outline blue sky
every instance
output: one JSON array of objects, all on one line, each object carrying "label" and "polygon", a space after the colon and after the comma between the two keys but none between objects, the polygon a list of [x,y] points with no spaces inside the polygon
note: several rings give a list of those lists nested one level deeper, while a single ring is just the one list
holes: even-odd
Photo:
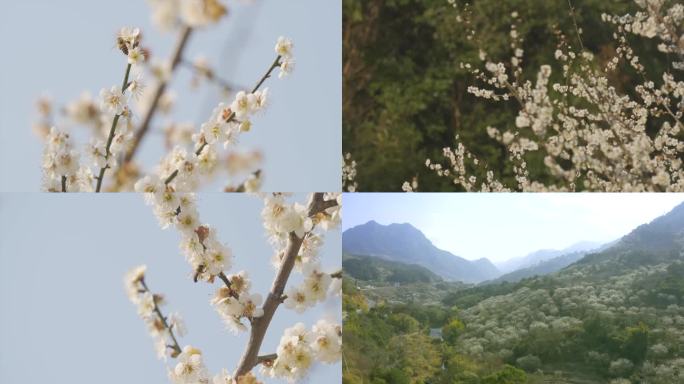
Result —
[{"label": "blue sky", "polygon": [[[138,383],[168,383],[163,362],[156,359],[153,341],[123,290],[123,274],[140,263],[148,266],[147,282],[153,291],[165,294],[168,302],[164,311],[179,311],[187,323],[188,334],[178,342],[197,346],[203,350],[207,366],[214,374],[222,368],[234,370],[248,337],[247,333],[236,337],[224,327],[218,315],[208,304],[217,286],[191,282],[189,266],[178,250],[179,234],[173,229],[161,230],[149,206],[144,205],[142,196],[135,194],[77,195],[14,194],[4,193],[0,195],[0,342],[0,383]],[[220,239],[230,246],[235,256],[235,271],[248,270],[253,281],[253,291],[266,295],[276,272],[269,262],[274,252],[266,239],[260,216],[262,201],[255,197],[236,194],[206,194],[199,196],[200,219],[217,227]],[[277,311],[262,348],[264,354],[274,352],[284,329],[301,320],[309,327],[322,317],[341,322],[341,304],[338,298],[319,305],[301,315],[282,307]],[[341,267],[340,232],[329,232],[320,256],[325,270],[337,270]],[[333,365],[316,365],[308,380],[313,383],[340,382],[341,368],[340,363]],[[298,284],[301,275],[293,275],[291,282]],[[298,196],[297,201],[304,201],[307,196]]]},{"label": "blue sky", "polygon": [[[341,0],[322,0],[255,1],[250,6],[231,0],[229,16],[217,26],[198,31],[191,37],[186,56],[189,60],[203,54],[216,67],[219,75],[236,84],[251,88],[275,58],[274,44],[281,34],[294,40],[296,68],[291,77],[280,81],[275,77],[268,81],[272,102],[267,113],[254,119],[254,130],[242,136],[239,146],[244,149],[260,149],[265,156],[263,190],[270,191],[340,190],[341,118]],[[0,191],[36,191],[40,190],[42,142],[31,132],[35,99],[45,92],[62,105],[79,97],[84,89],[93,95],[122,81],[126,60],[115,48],[115,34],[121,26],[139,26],[144,34],[144,41],[158,57],[167,57],[176,38],[175,34],[162,34],[151,25],[149,9],[145,1],[31,0],[14,1],[1,0],[0,28],[5,56],[0,62],[0,82],[3,90],[0,94]],[[214,87],[192,92],[188,88],[190,73],[184,68],[170,87],[179,94],[175,120],[194,122],[198,128],[221,99]],[[140,160],[148,169],[157,164],[164,152],[161,134],[150,134],[143,143]],[[224,186],[223,182],[207,186],[207,190],[215,191]],[[85,128],[75,128],[75,132],[85,132]],[[87,137],[79,137],[84,144]]]},{"label": "blue sky", "polygon": [[382,224],[409,222],[422,231],[436,246],[468,259],[488,258],[496,262],[523,255],[539,249],[561,249],[580,241],[609,242],[665,213],[684,200],[684,194],[669,193],[665,194],[646,193],[636,194],[585,193],[569,194],[530,194],[390,193],[348,194],[344,194],[344,229],[374,220]]}]

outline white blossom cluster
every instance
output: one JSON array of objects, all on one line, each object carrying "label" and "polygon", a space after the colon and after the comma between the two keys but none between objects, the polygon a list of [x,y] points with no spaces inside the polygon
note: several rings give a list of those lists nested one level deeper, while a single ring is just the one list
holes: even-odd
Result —
[{"label": "white blossom cluster", "polygon": [[[131,95],[135,95],[141,88],[140,75],[129,81],[131,70],[137,71],[147,58],[147,51],[140,46],[141,38],[140,29],[124,27],[120,30],[116,39],[118,48],[127,58],[127,69],[122,86],[115,85],[108,89],[101,89],[99,107],[87,92],[78,100],[67,105],[65,109],[68,117],[76,123],[92,125],[95,129],[95,136],[86,147],[84,152],[88,156],[89,164],[79,164],[80,155],[71,145],[68,139],[69,135],[54,128],[48,134],[43,164],[44,176],[44,190],[70,192],[99,190],[104,172],[108,169],[114,169],[118,166],[117,157],[124,152],[132,138],[132,113],[128,105]],[[94,177],[90,167],[94,167],[100,173]],[[97,181],[97,187],[93,184]]]},{"label": "white blossom cluster", "polygon": [[[332,285],[333,279],[330,274],[321,271],[319,263],[307,263],[303,268],[304,281],[301,285],[289,288],[286,293],[287,297],[284,302],[285,306],[290,309],[293,309],[299,313],[303,313],[306,309],[311,307],[320,302],[324,302],[327,298]],[[332,289],[339,289],[334,286]],[[340,279],[335,280],[340,281]]]},{"label": "white blossom cluster", "polygon": [[651,39],[657,37],[661,42],[658,46],[658,50],[664,53],[668,53],[673,55],[676,59],[672,63],[673,68],[677,70],[684,70],[684,23],[684,5],[674,1],[668,9],[666,0],[635,0],[635,3],[644,11],[639,11],[632,15],[629,14],[621,16],[603,14],[602,19],[607,22],[610,22],[621,27],[620,31],[624,31]]},{"label": "white blossom cluster", "polygon": [[[257,114],[263,112],[268,104],[269,97],[268,88],[261,90],[259,88],[274,69],[280,68],[280,78],[292,70],[292,53],[293,43],[288,39],[281,36],[276,44],[275,49],[278,56],[263,78],[251,92],[239,91],[230,104],[221,103],[215,108],[207,121],[201,124],[199,132],[191,136],[192,145],[191,150],[181,145],[176,145],[162,160],[155,173],[159,179],[163,177],[164,183],[176,191],[195,191],[198,187],[202,176],[209,176],[216,170],[219,160],[217,144],[222,143],[224,148],[236,143],[240,134],[250,131],[252,127],[251,118]],[[256,192],[261,185],[260,172],[253,172],[241,186],[233,189],[248,192]],[[237,165],[233,165],[233,170]]]},{"label": "white blossom cluster", "polygon": [[177,358],[177,362],[173,369],[169,369],[168,376],[172,383],[177,384],[261,384],[251,372],[234,379],[225,368],[218,374],[210,378],[210,374],[204,362],[201,350],[189,345],[184,347],[182,351]]},{"label": "white blossom cluster", "polygon": [[356,168],[356,161],[352,158],[351,153],[347,153],[342,156],[342,182],[343,190],[347,192],[356,192],[359,184],[355,181],[357,173]]},{"label": "white blossom cluster", "polygon": [[197,208],[194,193],[176,193],[161,181],[153,176],[147,176],[137,182],[135,188],[137,192],[144,193],[146,203],[152,206],[161,227],[165,229],[172,225],[178,230],[181,235],[180,248],[195,274],[195,280],[203,279],[211,282],[226,270],[231,268],[233,255],[229,247],[219,241],[217,237],[216,230],[209,225],[201,223]]},{"label": "white blossom cluster", "polygon": [[[53,124],[52,110],[60,110],[66,119],[59,123],[60,131],[65,132],[74,125],[91,128],[90,140],[78,157],[70,156],[60,147],[46,145],[44,160],[44,178],[43,189],[50,191],[73,191],[132,190],[135,182],[145,175],[132,160],[142,138],[149,130],[151,118],[155,113],[169,115],[174,106],[177,95],[167,87],[177,67],[188,64],[182,54],[191,29],[217,23],[228,11],[221,0],[148,0],[155,23],[164,30],[179,29],[177,51],[168,60],[150,59],[149,50],[141,45],[142,34],[138,28],[122,28],[116,36],[116,46],[127,57],[127,66],[123,82],[101,90],[98,101],[87,92],[60,109],[54,108],[48,98],[42,97],[38,103],[40,120],[34,124],[34,130],[43,138],[48,137],[50,128]],[[261,155],[233,153],[223,156],[214,144],[223,143],[224,147],[236,143],[240,134],[252,129],[252,118],[265,110],[269,97],[268,89],[259,89],[277,68],[281,79],[294,70],[293,44],[291,40],[280,36],[275,45],[276,59],[254,88],[250,91],[233,92],[233,85],[216,77],[206,61],[198,59],[195,64],[189,65],[198,75],[222,86],[227,96],[233,97],[232,102],[220,103],[213,111],[211,116],[196,131],[193,124],[174,122],[167,118],[162,124],[167,148],[167,153],[154,172],[176,191],[195,191],[201,182],[214,177],[220,169],[228,169],[229,181],[224,190],[231,192],[255,192],[262,186]],[[81,160],[82,164],[62,170],[70,159]],[[153,85],[143,84],[143,73],[148,73]],[[112,181],[105,184],[105,173]],[[64,171],[71,173],[57,174]]]},{"label": "white blossom cluster", "polygon": [[43,160],[42,164],[43,172],[43,189],[47,191],[54,192],[67,191],[67,189],[77,191],[92,191],[93,187],[93,175],[89,168],[81,165],[79,152],[73,148],[69,134],[58,130],[56,127],[51,127],[49,133],[46,138],[46,146],[43,155]]},{"label": "white blossom cluster", "polygon": [[[258,323],[267,306],[262,306],[262,295],[250,292],[251,284],[246,271],[226,275],[225,271],[232,267],[232,255],[230,249],[218,241],[215,229],[200,221],[193,194],[175,192],[158,178],[147,176],[136,183],[136,190],[144,194],[146,202],[152,206],[162,228],[174,225],[182,237],[180,248],[193,269],[195,282],[200,279],[213,283],[218,277],[223,283],[210,302],[227,326],[234,332],[245,331],[248,325],[253,326],[252,332],[264,332],[269,323]],[[264,196],[265,206],[262,215],[273,244],[279,247],[287,247],[289,237],[287,277],[278,289],[271,292],[268,298],[283,296],[270,311],[280,303],[290,306],[290,299],[296,297],[281,294],[292,269],[303,272],[305,277],[302,286],[287,292],[300,291],[305,298],[304,307],[326,300],[329,293],[341,295],[341,271],[331,274],[321,271],[318,251],[323,242],[322,232],[340,225],[341,193],[311,194],[308,207],[287,202],[284,193]],[[235,378],[225,370],[211,378],[203,362],[201,350],[190,346],[181,349],[176,340],[173,331],[185,333],[182,323],[177,314],[164,318],[159,309],[162,302],[161,295],[150,295],[144,280],[145,267],[138,267],[126,276],[127,289],[132,300],[139,306],[142,317],[152,322],[160,348],[173,348],[171,356],[177,358],[176,365],[168,371],[171,381],[178,384],[201,383],[259,383],[251,372],[252,366],[248,366],[247,373]],[[323,362],[331,363],[339,360],[341,352],[341,327],[320,320],[311,331],[299,332],[305,344],[292,340],[282,341],[277,358],[266,358],[255,363],[264,367],[264,372],[270,376],[302,377],[314,359]],[[291,330],[283,340],[297,331]],[[152,298],[139,299],[141,294]],[[284,268],[280,259],[278,269]],[[168,337],[172,338],[173,344],[169,345]]]},{"label": "white blossom cluster", "polygon": [[[664,0],[635,0],[644,10],[633,16],[603,16],[603,20],[618,26],[613,38],[617,44],[616,54],[604,66],[588,51],[578,52],[562,37],[555,55],[560,77],[559,81],[551,81],[552,65],[541,65],[535,82],[522,79],[522,62],[524,54],[515,22],[520,17],[514,12],[510,36],[513,55],[509,63],[487,61],[484,53],[480,58],[485,61],[484,71],[467,64],[460,64],[483,83],[483,87],[471,86],[467,90],[476,97],[501,102],[516,102],[520,109],[512,128],[503,130],[488,126],[487,134],[507,148],[516,183],[513,187],[504,185],[487,166],[473,157],[457,139],[457,148],[445,147],[442,152],[449,163],[445,166],[427,159],[426,166],[440,176],[447,177],[467,190],[498,191],[573,191],[577,189],[607,191],[678,191],[684,189],[684,173],[681,161],[684,143],[680,138],[684,113],[684,83],[668,71],[652,80],[625,36],[628,32],[660,40],[659,49],[673,57],[672,68],[681,67],[684,36],[681,25],[684,18],[684,6],[677,4],[666,10]],[[530,179],[525,154],[540,151],[544,154],[544,164],[556,181],[543,183]],[[610,79],[617,76],[622,61],[644,79],[642,83],[635,86],[633,94],[612,86]],[[658,128],[656,135],[648,133],[656,124]]]},{"label": "white blossom cluster", "polygon": [[315,360],[325,363],[334,363],[341,359],[342,339],[342,327],[337,324],[333,324],[320,319],[309,332],[303,323],[297,323],[292,327],[285,330],[277,350],[277,357],[273,363],[262,368],[262,372],[271,377],[285,378],[292,381],[302,378]]},{"label": "white blossom cluster", "polygon": [[210,302],[215,308],[229,329],[236,333],[247,330],[247,328],[242,322],[243,317],[250,321],[255,318],[263,316],[262,301],[262,296],[257,293],[251,294],[249,291],[251,284],[245,271],[242,271],[237,274],[226,276],[230,284],[219,288]]},{"label": "white blossom cluster", "polygon": [[201,351],[193,346],[187,345],[177,357],[177,363],[174,368],[169,370],[168,375],[170,380],[175,384],[209,384],[209,373],[204,363]]},{"label": "white blossom cluster", "polygon": [[185,25],[197,28],[217,23],[227,12],[226,6],[219,0],[147,0],[152,12],[152,21],[160,30],[165,31],[173,30],[181,25]]},{"label": "white blossom cluster", "polygon": [[313,217],[309,217],[306,207],[298,203],[287,203],[287,194],[273,194],[264,196],[264,208],[261,212],[265,227],[272,243],[276,249],[276,253],[273,259],[274,266],[279,268],[284,256],[284,249],[287,243],[287,237],[291,232],[303,240],[295,262],[295,269],[303,274],[303,282],[297,286],[291,286],[287,289],[284,303],[286,307],[301,313],[317,304],[326,300],[329,294],[339,295],[341,287],[341,276],[322,271],[318,252],[323,243],[323,237],[320,231],[327,231],[338,226],[341,219],[341,194],[327,194],[326,199],[338,201],[336,205],[326,209]]},{"label": "white blossom cluster", "polygon": [[186,333],[185,323],[178,313],[173,313],[167,317],[163,316],[160,309],[165,303],[164,297],[158,294],[154,294],[146,287],[145,280],[146,265],[135,267],[125,275],[124,283],[129,300],[137,306],[138,314],[145,322],[151,335],[154,338],[157,355],[161,359],[165,359],[169,356],[174,357],[178,356],[181,352],[176,340],[175,336],[184,336]]}]

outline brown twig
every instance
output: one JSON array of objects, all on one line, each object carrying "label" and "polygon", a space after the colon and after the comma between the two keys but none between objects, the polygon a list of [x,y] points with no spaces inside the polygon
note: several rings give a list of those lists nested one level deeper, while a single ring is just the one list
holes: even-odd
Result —
[{"label": "brown twig", "polygon": [[[270,78],[272,73],[274,69],[280,66],[280,61],[281,57],[279,54],[266,72],[261,78],[251,91],[251,93],[257,92],[266,79]],[[180,170],[176,169],[163,181],[167,185],[177,177]],[[195,155],[199,156],[203,150],[207,146],[207,142],[203,142],[200,146],[195,152]],[[236,115],[234,111],[231,111],[230,115],[226,118],[225,122],[228,123],[235,121],[235,117]]]},{"label": "brown twig", "polygon": [[265,363],[271,363],[276,360],[278,356],[275,352],[271,354],[259,356],[257,358],[257,365]]},{"label": "brown twig", "polygon": [[[171,326],[169,326],[165,316],[162,313],[156,301],[157,300],[153,300],[154,306],[154,311],[162,323],[162,324],[168,331],[174,344],[168,346],[173,349],[174,353],[173,353],[172,357],[175,357],[182,352],[182,350],[174,334]],[[145,283],[144,279],[141,279],[140,282],[145,292],[151,292]]]}]

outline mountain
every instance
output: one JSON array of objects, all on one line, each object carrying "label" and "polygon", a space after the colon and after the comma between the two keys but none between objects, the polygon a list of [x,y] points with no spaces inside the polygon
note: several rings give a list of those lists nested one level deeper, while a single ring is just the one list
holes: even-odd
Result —
[{"label": "mountain", "polygon": [[[620,239],[603,245],[594,252],[584,252],[582,257],[578,252],[565,255],[540,263],[534,267],[518,270],[482,284],[448,296],[444,301],[445,305],[467,308],[490,297],[510,295],[522,289],[532,290],[574,286],[585,284],[604,285],[609,286],[617,280],[626,279],[633,279],[629,286],[638,287],[635,292],[647,285],[650,289],[639,293],[646,298],[657,297],[650,304],[662,299],[660,294],[666,294],[679,304],[684,305],[684,203],[673,208],[670,212],[636,228]],[[553,274],[547,271],[576,258],[575,262],[560,268]]]},{"label": "mountain", "polygon": [[482,259],[470,261],[438,248],[419,230],[407,223],[399,224],[382,225],[374,221],[369,221],[368,223],[351,228],[344,232],[342,242],[344,252],[355,255],[366,255],[403,263],[420,265],[447,280],[453,280],[474,283],[490,279],[499,275],[498,269],[487,259]]},{"label": "mountain", "polygon": [[532,266],[515,270],[498,277],[498,278],[485,282],[487,284],[493,284],[503,282],[516,282],[529,277],[547,275],[558,271],[568,266],[584,257],[588,253],[584,251],[582,252],[575,252],[569,253],[552,258],[551,259],[542,261]]},{"label": "mountain", "polygon": [[601,271],[605,275],[619,274],[627,270],[643,266],[647,266],[684,260],[684,202],[674,208],[668,213],[655,219],[649,223],[641,225],[619,240],[611,247],[601,252],[589,255],[575,263],[580,269],[590,265],[594,271]]},{"label": "mountain", "polygon": [[546,261],[568,254],[581,252],[586,253],[589,251],[594,250],[600,247],[600,243],[584,241],[576,243],[564,249],[559,250],[551,249],[539,250],[531,253],[525,256],[513,258],[507,260],[496,264],[497,268],[503,273],[507,273],[535,266]]},{"label": "mountain", "polygon": [[518,269],[502,275],[495,279],[485,282],[487,284],[493,284],[503,282],[516,282],[529,277],[547,275],[558,271],[580,260],[588,254],[602,251],[609,248],[618,242],[614,241],[601,245],[597,243],[585,242],[579,243],[567,248],[563,251],[557,251],[560,255],[536,263],[536,264]]}]

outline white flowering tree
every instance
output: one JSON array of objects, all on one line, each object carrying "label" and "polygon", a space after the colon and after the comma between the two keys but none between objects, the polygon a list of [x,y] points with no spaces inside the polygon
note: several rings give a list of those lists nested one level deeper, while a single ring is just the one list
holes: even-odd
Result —
[{"label": "white flowering tree", "polygon": [[[201,350],[195,346],[181,344],[178,338],[186,335],[186,326],[178,313],[167,315],[161,310],[166,301],[161,294],[152,292],[145,277],[146,266],[138,266],[125,276],[125,285],[129,298],[138,307],[138,313],[145,322],[155,341],[158,357],[175,359],[169,370],[169,378],[174,383],[246,384],[259,382],[252,370],[259,365],[263,376],[279,378],[292,382],[304,378],[313,363],[334,363],[341,359],[342,332],[341,326],[321,319],[309,330],[301,323],[294,324],[283,333],[276,351],[261,352],[261,346],[270,324],[280,304],[299,313],[341,293],[341,271],[322,271],[318,251],[326,231],[335,229],[340,222],[341,208],[341,194],[317,193],[311,194],[307,204],[290,203],[286,194],[264,195],[263,222],[276,253],[272,261],[276,269],[271,288],[264,300],[262,295],[252,291],[248,271],[230,272],[234,256],[229,247],[220,241],[215,229],[201,221],[195,203],[194,195],[172,193],[161,187],[162,182],[158,181],[158,192],[146,192],[145,199],[153,208],[162,228],[175,227],[182,236],[180,248],[191,267],[193,281],[220,284],[210,303],[228,328],[234,332],[249,332],[249,340],[240,359],[231,373],[227,368],[212,377],[204,364]],[[304,278],[300,285],[287,285],[292,272],[301,273]]]},{"label": "white flowering tree", "polygon": [[[262,173],[260,169],[262,157],[259,151],[243,152],[233,149],[240,135],[252,130],[252,119],[266,108],[269,98],[266,82],[277,71],[280,79],[292,72],[294,65],[292,41],[283,37],[277,38],[273,62],[264,63],[264,69],[255,73],[252,87],[244,90],[218,77],[207,61],[201,57],[193,62],[184,57],[190,35],[195,31],[212,25],[223,19],[227,12],[226,6],[219,0],[148,0],[155,24],[162,30],[176,32],[178,37],[171,56],[166,59],[152,57],[139,28],[121,28],[114,42],[122,54],[123,79],[120,83],[101,89],[99,102],[86,93],[77,100],[66,105],[62,110],[67,123],[91,127],[90,142],[81,151],[67,130],[56,127],[53,112],[54,108],[48,99],[40,99],[38,105],[40,119],[34,126],[35,130],[46,139],[42,165],[43,171],[43,189],[50,192],[103,191],[133,190],[137,181],[142,178],[162,180],[167,187],[175,191],[193,191],[222,171],[227,171],[226,191],[257,191],[261,185]],[[170,112],[176,97],[167,87],[180,66],[188,67],[194,72],[193,85],[205,81],[216,84],[228,95],[232,95],[232,101],[220,102],[197,130],[192,123],[168,122],[163,131],[168,152],[155,169],[148,172],[139,169],[135,162],[143,138],[150,132],[153,116]]]},{"label": "white flowering tree", "polygon": [[[677,1],[657,0],[634,0],[639,10],[633,14],[620,15],[602,15],[603,21],[614,26],[615,54],[601,61],[586,49],[582,41],[582,31],[576,24],[570,39],[558,30],[558,46],[550,65],[540,66],[535,82],[523,77],[523,40],[515,26],[522,20],[517,12],[513,12],[510,33],[512,56],[508,62],[495,62],[488,59],[486,44],[481,44],[480,58],[485,68],[469,63],[461,63],[462,68],[470,71],[482,85],[468,87],[468,92],[482,99],[515,105],[518,113],[512,129],[487,128],[488,135],[505,147],[515,176],[516,185],[507,185],[456,138],[457,145],[443,148],[444,162],[427,159],[425,165],[439,176],[447,178],[468,191],[564,191],[587,190],[610,191],[680,191],[684,189],[684,174],[681,169],[684,143],[681,138],[684,114],[684,82],[680,80],[684,64],[684,5]],[[650,39],[668,64],[666,70],[654,77],[642,61],[630,42],[634,37]],[[544,156],[544,164],[552,177],[552,181],[532,180],[528,171],[526,153],[539,152]],[[610,81],[622,74],[635,73],[642,80],[629,89],[621,89]],[[477,32],[465,23],[470,38],[477,41]],[[414,190],[418,185],[406,182],[403,190]],[[575,18],[572,2],[568,2],[570,17]],[[554,67],[561,70],[553,79]],[[466,8],[464,19],[469,16]]]}]

